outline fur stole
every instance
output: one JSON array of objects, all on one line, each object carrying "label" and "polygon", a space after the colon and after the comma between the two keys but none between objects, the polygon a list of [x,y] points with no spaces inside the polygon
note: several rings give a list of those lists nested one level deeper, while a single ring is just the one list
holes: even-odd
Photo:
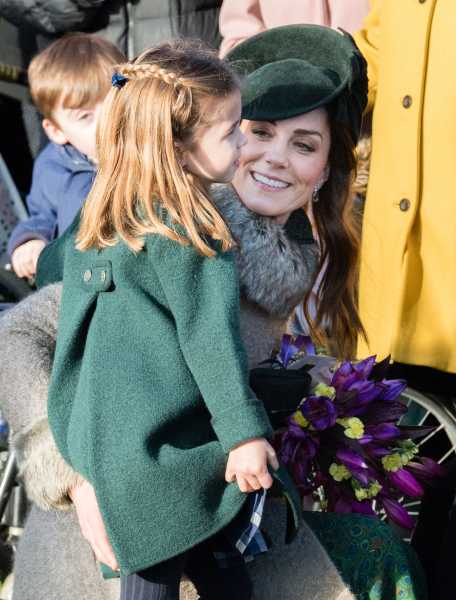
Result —
[{"label": "fur stole", "polygon": [[287,319],[295,307],[300,303],[311,286],[313,277],[318,265],[318,249],[312,237],[310,223],[303,210],[294,211],[285,225],[280,225],[268,217],[258,215],[244,206],[233,187],[225,184],[216,184],[211,187],[211,194],[215,204],[224,218],[237,244],[237,260],[241,294],[246,300],[259,306],[271,316],[282,319]]}]

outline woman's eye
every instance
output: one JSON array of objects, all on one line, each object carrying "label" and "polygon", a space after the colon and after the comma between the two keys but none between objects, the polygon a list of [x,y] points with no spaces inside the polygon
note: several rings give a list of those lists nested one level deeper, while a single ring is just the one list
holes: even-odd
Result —
[{"label": "woman's eye", "polygon": [[89,113],[89,112],[87,113],[83,113],[79,116],[79,120],[86,120],[92,117],[93,115],[93,113]]},{"label": "woman's eye", "polygon": [[315,151],[314,147],[306,143],[302,142],[297,142],[296,141],[295,146],[300,152],[313,152]]},{"label": "woman's eye", "polygon": [[257,137],[261,139],[262,138],[266,138],[270,137],[270,133],[267,131],[262,129],[258,129],[254,128],[256,129],[252,129],[252,133]]}]

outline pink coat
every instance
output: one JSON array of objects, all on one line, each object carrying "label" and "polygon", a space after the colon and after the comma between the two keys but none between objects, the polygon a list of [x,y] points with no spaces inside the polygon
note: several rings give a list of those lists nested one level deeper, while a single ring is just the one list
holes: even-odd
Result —
[{"label": "pink coat", "polygon": [[305,23],[324,25],[332,27],[340,27],[349,32],[354,32],[359,28],[363,19],[369,11],[370,5],[369,0],[224,0],[220,13],[220,31],[223,37],[220,52],[223,57],[230,49],[245,39],[270,28],[285,25]]}]

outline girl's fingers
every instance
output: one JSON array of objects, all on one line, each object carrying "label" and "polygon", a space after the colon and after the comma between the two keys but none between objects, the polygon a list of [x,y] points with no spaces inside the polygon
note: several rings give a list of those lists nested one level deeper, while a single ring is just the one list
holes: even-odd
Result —
[{"label": "girl's fingers", "polygon": [[248,493],[255,490],[253,490],[245,477],[240,475],[237,475],[236,480],[239,488],[241,492]]},{"label": "girl's fingers", "polygon": [[251,489],[251,491],[256,491],[262,488],[262,486],[257,476],[249,475],[247,477],[246,475],[246,480],[248,483]]},{"label": "girl's fingers", "polygon": [[266,447],[267,459],[269,464],[274,470],[278,470],[279,468],[279,462],[276,453],[274,449],[269,443],[267,449]]},{"label": "girl's fingers", "polygon": [[273,486],[273,479],[271,475],[268,471],[264,471],[264,472],[257,475],[257,479],[261,488],[268,489]]}]

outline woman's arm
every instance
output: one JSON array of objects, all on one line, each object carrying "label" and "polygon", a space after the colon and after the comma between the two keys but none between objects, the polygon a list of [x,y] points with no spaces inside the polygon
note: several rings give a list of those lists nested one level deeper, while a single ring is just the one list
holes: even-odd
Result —
[{"label": "woman's arm", "polygon": [[368,66],[368,81],[369,87],[368,104],[366,108],[366,112],[372,110],[374,106],[378,83],[378,74],[380,47],[380,34],[381,12],[382,0],[371,0],[371,11],[364,21],[362,27],[358,32],[353,35],[356,43],[367,62]]},{"label": "woman's arm", "polygon": [[224,56],[235,46],[244,40],[265,30],[266,28],[262,18],[259,0],[224,0],[220,11],[219,24],[220,32],[223,38],[220,48],[220,55]]},{"label": "woman's arm", "polygon": [[47,287],[24,300],[12,309],[2,314],[0,318],[0,372],[1,408],[9,424],[11,432],[10,443],[17,452],[18,465],[29,499],[44,509],[66,509],[71,505],[68,496],[69,489],[80,482],[80,477],[65,462],[57,450],[47,422],[47,394],[54,352],[61,291],[60,284]]}]

